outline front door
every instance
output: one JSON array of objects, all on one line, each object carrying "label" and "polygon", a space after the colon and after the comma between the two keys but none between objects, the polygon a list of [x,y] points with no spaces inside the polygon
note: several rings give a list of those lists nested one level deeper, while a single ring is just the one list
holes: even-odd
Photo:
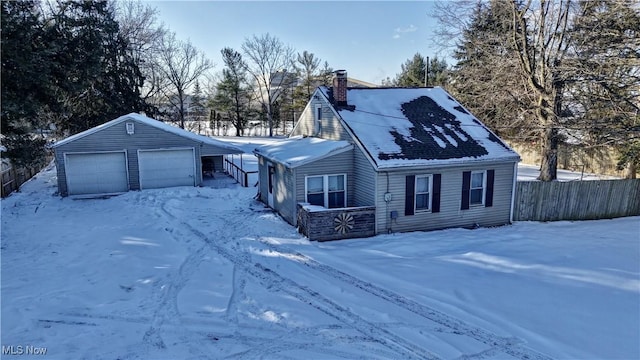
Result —
[{"label": "front door", "polygon": [[273,190],[275,178],[275,167],[270,163],[268,163],[268,194],[268,203],[269,207],[274,208],[274,203]]}]

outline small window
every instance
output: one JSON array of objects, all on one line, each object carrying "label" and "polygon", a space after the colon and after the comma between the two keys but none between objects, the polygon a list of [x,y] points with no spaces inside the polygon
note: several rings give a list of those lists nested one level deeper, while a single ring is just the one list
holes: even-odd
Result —
[{"label": "small window", "polygon": [[332,176],[328,176],[328,184],[329,182],[328,191],[328,208],[338,208],[345,207],[345,175],[334,175]]},{"label": "small window", "polygon": [[431,178],[430,174],[425,176],[416,176],[415,181],[415,211],[424,211],[429,210],[430,198]]},{"label": "small window", "polygon": [[134,134],[135,130],[135,128],[134,123],[126,123],[126,130],[127,134],[131,135]]},{"label": "small window", "polygon": [[311,204],[311,205],[315,205],[324,206],[324,176],[316,176],[312,177],[307,177],[307,202]]},{"label": "small window", "polygon": [[322,206],[328,208],[340,208],[346,206],[346,174],[340,174],[337,175],[310,176],[306,178],[306,202],[312,205]]},{"label": "small window", "polygon": [[484,204],[485,177],[485,171],[480,171],[471,173],[470,196],[470,205],[480,205]]},{"label": "small window", "polygon": [[316,114],[316,119],[317,121],[321,121],[322,119],[322,105],[318,104],[315,106]]}]

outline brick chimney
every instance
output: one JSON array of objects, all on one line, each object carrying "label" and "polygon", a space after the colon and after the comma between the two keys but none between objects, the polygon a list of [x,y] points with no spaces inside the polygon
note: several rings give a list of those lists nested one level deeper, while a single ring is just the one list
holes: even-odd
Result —
[{"label": "brick chimney", "polygon": [[341,106],[347,106],[347,74],[346,70],[337,70],[333,79],[333,95],[336,105]]}]

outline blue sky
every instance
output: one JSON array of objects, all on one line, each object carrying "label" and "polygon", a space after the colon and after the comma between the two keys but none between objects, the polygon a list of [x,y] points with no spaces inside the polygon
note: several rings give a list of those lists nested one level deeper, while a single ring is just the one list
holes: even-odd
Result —
[{"label": "blue sky", "polygon": [[247,37],[269,33],[291,46],[298,52],[305,50],[311,52],[335,69],[346,69],[349,77],[379,84],[386,76],[393,77],[400,71],[401,64],[418,52],[425,56],[436,56],[436,51],[431,42],[432,32],[436,25],[435,19],[430,16],[434,3],[430,1],[387,1],[383,2],[369,1],[344,2],[340,1],[295,1],[281,2],[269,1],[235,1],[150,1],[151,5],[158,9],[160,21],[164,22],[181,39],[190,39],[192,43],[207,54],[216,64],[214,71],[218,72],[224,67],[219,52],[224,47],[231,47],[239,51],[242,43]]}]

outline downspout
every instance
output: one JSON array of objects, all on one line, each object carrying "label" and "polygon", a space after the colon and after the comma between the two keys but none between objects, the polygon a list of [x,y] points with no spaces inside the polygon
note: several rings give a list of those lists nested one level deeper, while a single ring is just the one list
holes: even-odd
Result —
[{"label": "downspout", "polygon": [[291,168],[292,175],[292,179],[291,179],[293,183],[292,186],[292,190],[293,212],[293,217],[294,227],[298,228],[298,223],[297,225],[298,218],[298,214],[297,203],[296,198],[297,200],[297,194],[296,190],[297,184],[297,173],[296,168]]},{"label": "downspout", "polygon": [[509,223],[513,223],[514,206],[515,202],[515,198],[516,194],[515,195],[517,179],[518,167],[518,161],[514,162],[513,181],[512,190],[511,201],[510,212]]},{"label": "downspout", "polygon": [[[385,199],[386,208],[385,212],[386,212],[385,216],[387,220],[387,233],[390,234],[392,233],[392,221],[391,216],[389,211],[389,207],[390,199],[388,202],[386,198]],[[388,171],[385,171],[386,179],[386,188],[385,197],[387,196],[386,194],[389,194],[389,175]]]}]

